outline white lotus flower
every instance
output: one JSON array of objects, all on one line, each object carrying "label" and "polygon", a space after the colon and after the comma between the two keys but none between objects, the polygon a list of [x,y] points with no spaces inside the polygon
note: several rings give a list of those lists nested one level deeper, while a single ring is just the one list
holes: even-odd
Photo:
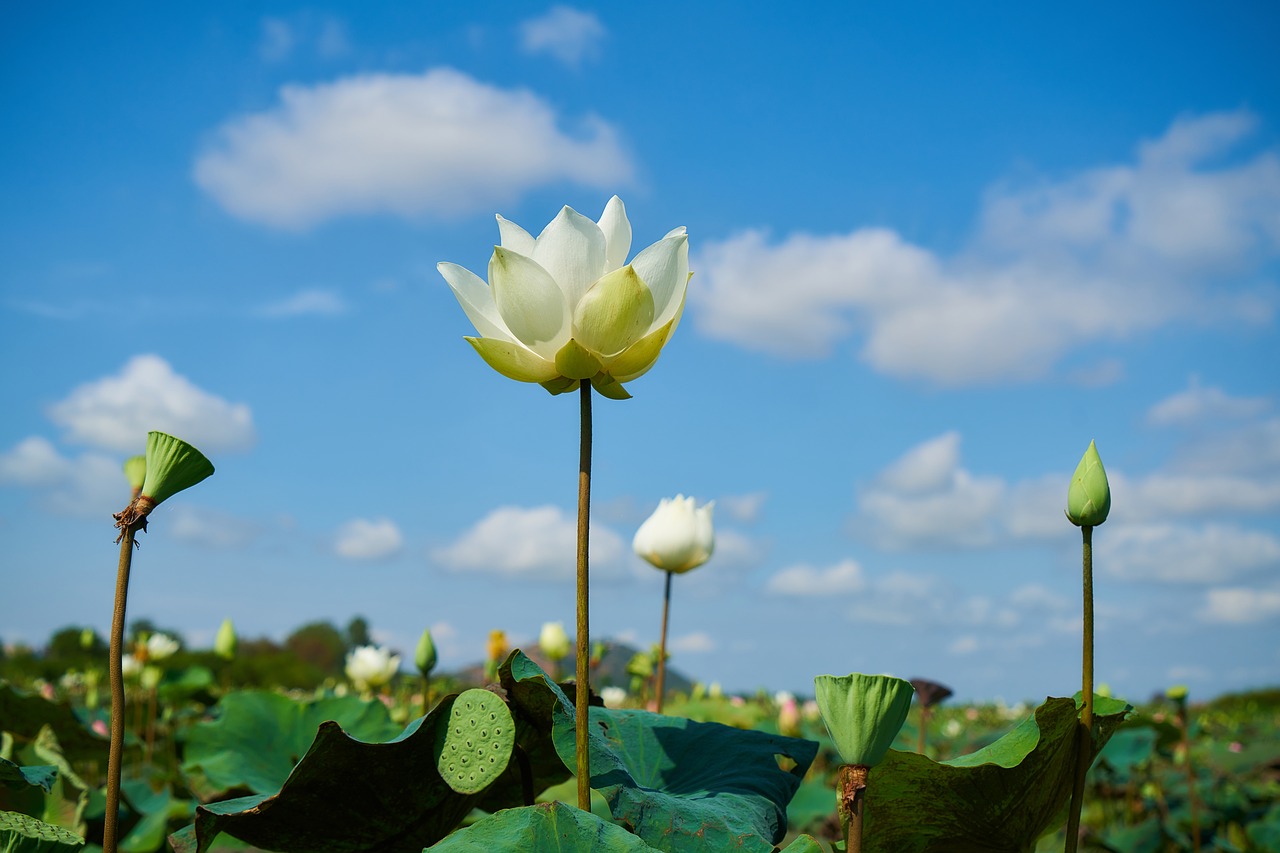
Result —
[{"label": "white lotus flower", "polygon": [[676,573],[684,573],[705,563],[712,555],[714,548],[714,532],[712,522],[713,501],[700,508],[695,508],[695,498],[679,495],[672,499],[662,499],[657,509],[638,529],[633,540],[633,547],[636,553],[658,569]]},{"label": "white lotus flower", "polygon": [[620,707],[626,702],[627,696],[626,690],[620,687],[612,686],[607,686],[601,689],[600,694],[602,700],[607,708],[615,709]]},{"label": "white lotus flower", "polygon": [[574,390],[586,379],[603,395],[620,400],[631,396],[622,386],[651,369],[681,318],[689,276],[686,228],[678,227],[625,263],[633,235],[622,201],[615,195],[607,204],[599,221],[595,223],[566,206],[536,239],[518,225],[498,216],[501,245],[496,246],[488,267],[489,284],[461,266],[443,261],[437,266],[480,336],[466,338],[491,367],[513,380],[540,383],[554,395]]},{"label": "white lotus flower", "polygon": [[392,654],[388,648],[376,646],[360,646],[352,650],[346,657],[345,671],[349,679],[362,691],[373,689],[388,684],[399,669],[400,657]]},{"label": "white lotus flower", "polygon": [[123,654],[121,660],[122,675],[126,678],[132,678],[140,675],[143,666],[140,660],[132,654]]},{"label": "white lotus flower", "polygon": [[153,633],[146,641],[147,658],[151,661],[158,661],[170,657],[179,650],[180,645],[174,638],[162,633]]},{"label": "white lotus flower", "polygon": [[541,629],[539,639],[539,646],[543,653],[552,661],[558,661],[566,657],[570,653],[571,645],[562,622],[546,622]]}]

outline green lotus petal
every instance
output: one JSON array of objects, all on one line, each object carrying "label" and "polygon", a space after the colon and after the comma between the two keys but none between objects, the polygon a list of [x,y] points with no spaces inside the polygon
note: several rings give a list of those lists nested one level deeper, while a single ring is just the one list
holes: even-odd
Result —
[{"label": "green lotus petal", "polygon": [[129,458],[124,462],[123,470],[131,488],[135,490],[141,489],[146,476],[146,459],[145,455],[138,455]]},{"label": "green lotus petal", "polygon": [[607,356],[616,355],[631,346],[648,332],[654,319],[654,296],[631,265],[601,277],[592,285],[575,308],[573,320],[573,338],[589,350]]},{"label": "green lotus petal", "polygon": [[556,378],[559,374],[554,364],[542,358],[530,350],[518,344],[489,338],[464,337],[491,367],[503,375],[516,381],[541,383]]},{"label": "green lotus petal", "polygon": [[673,320],[637,341],[615,358],[608,362],[607,367],[608,373],[620,382],[627,382],[647,372],[656,362],[671,333],[675,321]]},{"label": "green lotus petal", "polygon": [[157,505],[173,495],[193,486],[214,473],[214,467],[202,453],[189,444],[175,437],[159,431],[150,431],[148,435],[145,478],[142,487],[142,495]]},{"label": "green lotus petal", "polygon": [[591,386],[603,396],[610,399],[619,400],[630,399],[632,395],[623,387],[621,383],[606,374],[601,373],[591,378]]},{"label": "green lotus petal", "polygon": [[824,722],[844,763],[873,767],[883,759],[906,719],[915,689],[905,680],[888,676],[853,673],[842,677],[822,675],[815,678],[816,699]]},{"label": "green lotus petal", "polygon": [[1074,472],[1069,489],[1066,513],[1069,520],[1075,525],[1092,527],[1102,524],[1108,516],[1111,502],[1108,480],[1094,441],[1092,441]]},{"label": "green lotus petal", "polygon": [[590,378],[602,370],[602,364],[598,357],[571,338],[555,355],[555,367],[560,374],[575,381]]},{"label": "green lotus petal", "polygon": [[531,258],[502,247],[495,247],[488,269],[491,293],[498,312],[507,328],[520,342],[549,360],[569,336],[570,309],[564,294],[551,274]]},{"label": "green lotus petal", "polygon": [[577,390],[580,386],[580,381],[561,376],[555,379],[540,384],[552,395],[558,395]]}]

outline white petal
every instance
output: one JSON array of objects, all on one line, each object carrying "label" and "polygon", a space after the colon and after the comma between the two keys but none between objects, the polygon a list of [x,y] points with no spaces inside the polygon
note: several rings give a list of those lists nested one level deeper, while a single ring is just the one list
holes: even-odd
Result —
[{"label": "white petal", "polygon": [[571,331],[571,316],[564,296],[549,273],[529,257],[501,247],[496,247],[489,265],[489,275],[494,302],[510,333],[544,359],[554,361],[556,352],[569,338]]},{"label": "white petal", "polygon": [[632,230],[623,203],[619,197],[615,195],[608,202],[598,223],[605,238],[606,250],[604,273],[611,272],[622,267],[629,252],[632,238]]},{"label": "white petal", "polygon": [[500,215],[496,215],[500,233],[500,246],[513,250],[527,256],[532,256],[535,240],[527,231],[517,224],[506,219]]},{"label": "white petal", "polygon": [[650,330],[663,326],[674,317],[682,302],[688,279],[688,249],[687,236],[679,234],[665,238],[642,251],[632,262],[632,266],[654,295],[654,319]]},{"label": "white petal", "polygon": [[548,272],[567,298],[570,311],[577,304],[591,284],[603,275],[605,260],[605,236],[597,224],[566,206],[538,237],[531,257]]},{"label": "white petal", "polygon": [[667,233],[663,239],[675,236],[687,235],[687,228],[684,226],[678,226]]},{"label": "white petal", "polygon": [[451,288],[464,311],[482,337],[510,341],[514,339],[501,317],[494,302],[491,290],[485,281],[461,266],[447,262],[440,262],[437,268]]}]

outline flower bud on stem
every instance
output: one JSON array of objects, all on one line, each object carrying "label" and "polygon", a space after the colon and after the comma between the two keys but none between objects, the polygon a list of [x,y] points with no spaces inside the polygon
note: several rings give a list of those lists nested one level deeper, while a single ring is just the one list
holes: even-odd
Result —
[{"label": "flower bud on stem", "polygon": [[870,768],[864,765],[843,764],[839,768],[837,785],[838,811],[845,842],[845,853],[862,853],[862,832],[865,813],[865,796]]},{"label": "flower bud on stem", "polygon": [[1080,818],[1087,774],[1092,761],[1093,744],[1092,737],[1094,695],[1093,690],[1094,660],[1094,627],[1092,549],[1092,526],[1082,525],[1081,529],[1083,542],[1082,550],[1083,599],[1082,688],[1082,709],[1077,735],[1077,761],[1066,833],[1065,848],[1066,853],[1075,853],[1078,847]]},{"label": "flower bud on stem", "polygon": [[662,622],[656,686],[656,713],[663,713],[665,690],[666,651],[667,641],[669,608],[673,571],[666,572]]}]

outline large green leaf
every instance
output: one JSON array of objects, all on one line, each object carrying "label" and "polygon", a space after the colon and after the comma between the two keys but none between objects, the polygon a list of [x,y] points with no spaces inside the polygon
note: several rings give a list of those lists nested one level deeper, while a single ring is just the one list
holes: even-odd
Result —
[{"label": "large green leaf", "polygon": [[0,784],[14,788],[37,787],[42,788],[46,793],[50,791],[57,776],[57,767],[50,765],[21,766],[0,757]]},{"label": "large green leaf", "polygon": [[[1018,853],[1034,849],[1036,839],[1060,819],[1070,796],[1079,722],[1077,701],[1051,697],[1030,718],[991,745],[975,753],[939,763],[917,754],[893,751],[871,771],[867,789],[863,847],[866,853]],[[1132,708],[1121,701],[1096,697],[1092,755],[1095,757]]]},{"label": "large green leaf", "polygon": [[194,826],[170,837],[178,853],[204,852],[222,830],[259,848],[304,853],[414,853],[448,835],[474,808],[499,809],[522,803],[527,792],[519,754],[529,757],[528,796],[569,777],[558,757],[551,768],[544,757],[554,755],[549,717],[540,722],[550,705],[535,687],[509,699],[516,728],[516,758],[488,789],[468,796],[454,792],[436,771],[437,729],[447,724],[456,696],[445,697],[427,716],[411,723],[396,739],[383,743],[365,743],[349,736],[334,722],[322,724],[312,745],[276,794],[240,798],[198,807]]},{"label": "large green leaf", "polygon": [[[666,851],[771,851],[786,833],[786,805],[795,793],[818,748],[815,742],[650,713],[590,708],[590,740],[591,785],[604,795],[615,818],[654,848]],[[517,690],[522,683],[541,684],[553,691],[556,699],[552,712],[556,750],[567,767],[575,765],[575,717],[572,703],[542,670],[518,652],[507,662]],[[792,769],[782,770],[778,758],[785,758]]]},{"label": "large green leaf", "polygon": [[96,735],[84,725],[68,705],[50,702],[37,695],[20,692],[6,683],[0,683],[0,728],[26,740],[34,739],[45,725],[49,726],[55,734],[64,754],[72,761],[96,761],[105,767],[109,746],[109,739]]},{"label": "large green leaf", "polygon": [[227,694],[215,709],[215,719],[197,724],[186,732],[183,772],[202,776],[206,784],[199,786],[207,793],[223,792],[231,789],[246,789],[260,795],[277,791],[315,738],[322,722],[334,721],[352,737],[368,741],[384,741],[396,736],[402,728],[392,722],[386,706],[379,701],[365,701],[353,696],[328,698],[299,702],[277,693],[264,691],[240,691]]},{"label": "large green leaf", "polygon": [[84,845],[84,839],[62,828],[44,823],[37,819],[26,815],[12,812],[0,811],[0,853],[77,853]]},{"label": "large green leaf", "polygon": [[592,814],[558,802],[553,802],[527,807],[506,809],[489,816],[466,828],[453,833],[430,849],[431,853],[500,853],[507,851],[546,853],[652,853],[653,848],[631,833]]}]

